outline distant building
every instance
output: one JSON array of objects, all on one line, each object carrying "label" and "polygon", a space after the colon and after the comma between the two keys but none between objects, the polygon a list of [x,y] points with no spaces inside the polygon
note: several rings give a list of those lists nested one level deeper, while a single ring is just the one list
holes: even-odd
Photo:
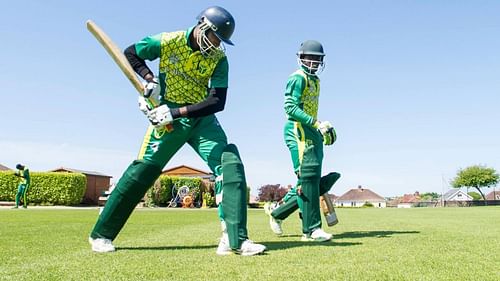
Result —
[{"label": "distant building", "polygon": [[420,201],[420,195],[418,191],[413,194],[404,194],[398,201],[397,208],[408,208],[415,207]]},{"label": "distant building", "polygon": [[73,169],[71,168],[61,167],[48,172],[58,172],[77,173],[81,173],[85,175],[87,182],[86,189],[82,203],[86,204],[90,204],[97,205],[99,202],[99,197],[106,191],[107,191],[110,186],[110,180],[113,176],[106,175],[98,172]]},{"label": "distant building", "polygon": [[500,200],[500,191],[495,191],[495,190],[489,193],[485,196],[486,198],[486,200]]},{"label": "distant building", "polygon": [[206,180],[210,180],[213,178],[213,174],[199,169],[193,168],[185,165],[181,165],[175,167],[164,170],[161,175],[177,176],[186,177],[198,177]]},{"label": "distant building", "polygon": [[1,164],[0,165],[0,171],[7,171],[11,170],[11,169]]},{"label": "distant building", "polygon": [[446,201],[472,201],[473,199],[473,197],[472,197],[465,192],[459,189],[456,189],[454,188],[445,193],[439,200]]},{"label": "distant building", "polygon": [[339,207],[362,207],[366,202],[371,203],[374,207],[381,208],[386,208],[386,202],[384,198],[369,189],[363,188],[362,186],[358,186],[358,188],[352,189],[348,191],[336,199],[335,205]]}]

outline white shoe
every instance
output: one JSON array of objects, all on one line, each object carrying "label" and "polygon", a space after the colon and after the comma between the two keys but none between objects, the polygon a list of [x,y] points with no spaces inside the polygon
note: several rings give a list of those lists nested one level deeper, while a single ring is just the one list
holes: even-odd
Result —
[{"label": "white shoe", "polygon": [[326,232],[319,228],[317,228],[309,235],[305,234],[302,236],[301,241],[305,241],[322,242],[330,241],[332,239],[333,235]]},{"label": "white shoe", "polygon": [[261,244],[254,243],[254,242],[248,239],[242,243],[242,244],[240,249],[236,251],[238,255],[239,254],[243,256],[251,256],[256,255],[262,253],[266,250],[266,246],[265,246]]},{"label": "white shoe", "polygon": [[227,233],[223,233],[222,238],[221,236],[220,241],[217,249],[216,252],[217,255],[229,255],[233,254],[233,253],[230,247]]},{"label": "white shoe", "polygon": [[258,254],[264,252],[267,248],[263,245],[254,243],[250,240],[245,240],[242,244],[240,250],[233,251],[230,247],[228,238],[227,233],[224,233],[221,238],[216,252],[217,255],[225,256],[226,255],[239,254],[243,256],[250,256]]},{"label": "white shoe", "polygon": [[275,219],[271,214],[273,210],[277,208],[279,206],[275,203],[271,203],[267,202],[269,203],[265,203],[264,208],[265,213],[269,216],[269,223],[272,231],[277,235],[281,235],[283,234],[282,225],[282,220]]},{"label": "white shoe", "polygon": [[115,247],[113,245],[111,240],[110,239],[100,238],[94,239],[90,237],[89,238],[89,243],[90,243],[92,247],[92,251],[97,252],[103,253],[108,252],[113,252],[115,251]]}]

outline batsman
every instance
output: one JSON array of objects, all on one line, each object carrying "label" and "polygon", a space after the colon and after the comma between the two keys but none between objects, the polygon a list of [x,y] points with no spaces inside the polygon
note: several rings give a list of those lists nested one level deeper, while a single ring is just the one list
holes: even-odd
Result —
[{"label": "batsman", "polygon": [[[247,231],[246,182],[244,168],[237,147],[233,144],[228,144],[226,135],[214,113],[224,110],[228,85],[228,62],[223,44],[234,45],[230,39],[235,27],[234,17],[222,7],[214,6],[202,11],[197,18],[197,24],[183,31],[167,32],[149,36],[130,46],[124,51],[125,56],[136,73],[146,81],[143,94],[139,98],[139,108],[148,118],[150,123],[137,159],[126,169],[110,196],[91,233],[89,239],[94,252],[111,252],[116,250],[112,243],[126,222],[135,207],[160,174],[163,168],[184,144],[188,143],[206,163],[217,178],[215,187],[219,206],[219,216],[222,227],[222,236],[216,252],[219,255],[239,254],[247,257],[265,252],[266,246],[249,241]],[[155,76],[144,61],[151,61],[159,59],[159,75]]]},{"label": "batsman", "polygon": [[330,122],[317,120],[320,86],[319,73],[323,70],[324,64],[323,60],[325,55],[322,44],[314,40],[308,40],[302,43],[297,54],[298,58],[299,69],[290,75],[287,82],[285,93],[285,103],[284,108],[287,116],[287,120],[284,127],[284,138],[291,155],[294,171],[298,179],[296,185],[285,196],[282,204],[278,206],[266,204],[265,211],[270,217],[271,230],[277,234],[282,234],[281,222],[299,208],[302,221],[302,241],[315,241],[320,242],[332,240],[332,235],[322,230],[320,206],[320,195],[326,194],[340,177],[339,173],[332,172],[321,178],[323,154],[323,145],[332,145],[336,140],[336,133]]}]

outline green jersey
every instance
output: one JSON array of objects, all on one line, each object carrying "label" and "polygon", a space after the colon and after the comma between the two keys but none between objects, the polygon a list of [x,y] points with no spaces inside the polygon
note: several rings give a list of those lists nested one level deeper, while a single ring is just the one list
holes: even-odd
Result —
[{"label": "green jersey", "polygon": [[189,44],[189,37],[195,28],[193,26],[186,31],[166,32],[147,37],[135,44],[136,52],[139,58],[150,60],[160,59],[159,68],[159,77],[161,88],[162,102],[168,102],[180,105],[199,103],[207,97],[208,93],[207,88],[228,88],[228,63],[227,58],[223,52],[218,49],[215,55],[208,57],[204,57],[200,51],[194,51]]},{"label": "green jersey", "polygon": [[23,178],[22,183],[22,184],[29,185],[30,183],[30,176],[29,169],[25,168],[25,169],[16,171],[16,175],[17,175]]},{"label": "green jersey", "polygon": [[319,101],[320,81],[318,77],[314,75],[308,75],[303,70],[299,69],[289,76],[285,92],[285,111],[289,120],[298,122],[309,125],[313,125],[317,117]]}]

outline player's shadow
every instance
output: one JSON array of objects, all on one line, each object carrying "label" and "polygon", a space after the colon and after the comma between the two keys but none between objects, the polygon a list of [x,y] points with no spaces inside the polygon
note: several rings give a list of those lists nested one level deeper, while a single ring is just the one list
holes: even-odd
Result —
[{"label": "player's shadow", "polygon": [[[270,241],[262,243],[267,246],[269,250],[277,250],[291,248],[295,247],[312,246],[342,247],[360,245],[364,244],[360,242],[356,242],[338,241],[344,239],[351,239],[371,237],[380,238],[386,238],[390,237],[394,235],[407,234],[416,234],[421,233],[418,231],[357,231],[353,232],[346,232],[338,234],[334,234],[333,240],[328,242],[313,242],[291,241]],[[280,238],[287,238],[300,239],[301,235],[284,235]]]},{"label": "player's shadow", "polygon": [[268,249],[270,251],[276,250],[287,249],[297,247],[311,246],[334,247],[342,247],[360,245],[363,243],[357,242],[338,242],[334,240],[326,242],[305,242],[298,240],[300,241],[274,241],[262,242]]},{"label": "player's shadow", "polygon": [[385,238],[390,237],[394,235],[409,234],[418,234],[421,232],[419,231],[395,231],[389,230],[387,231],[361,231],[345,232],[338,234],[334,234],[334,239],[355,238],[363,238],[368,237]]},{"label": "player's shadow", "polygon": [[117,250],[127,250],[131,251],[138,250],[187,250],[210,249],[216,249],[217,245],[200,245],[196,246],[147,246],[127,247],[116,247]]}]

